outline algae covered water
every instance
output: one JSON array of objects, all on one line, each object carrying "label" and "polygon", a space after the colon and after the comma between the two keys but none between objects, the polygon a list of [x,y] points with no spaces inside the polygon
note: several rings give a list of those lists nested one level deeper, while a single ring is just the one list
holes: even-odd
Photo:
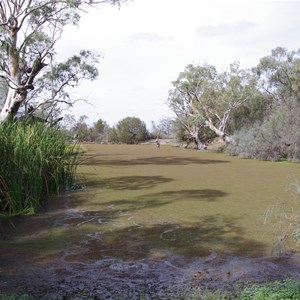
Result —
[{"label": "algae covered water", "polygon": [[28,293],[39,299],[97,299],[113,299],[117,297],[128,299],[139,299],[143,296],[150,299],[169,299],[173,294],[187,293],[196,288],[214,285],[234,287],[243,276],[249,281],[266,277],[291,275],[298,276],[297,255],[291,252],[284,258],[279,259],[270,256],[274,237],[272,224],[263,225],[263,215],[266,209],[284,197],[291,196],[285,191],[290,178],[300,172],[297,164],[276,163],[239,159],[216,153],[187,150],[166,146],[158,149],[152,145],[84,145],[87,151],[79,170],[78,182],[82,189],[67,192],[47,200],[37,215],[18,218],[1,222],[1,273],[0,293]]}]

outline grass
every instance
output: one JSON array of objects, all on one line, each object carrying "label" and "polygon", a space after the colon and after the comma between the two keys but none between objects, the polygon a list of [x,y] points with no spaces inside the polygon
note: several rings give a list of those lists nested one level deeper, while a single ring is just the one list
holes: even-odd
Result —
[{"label": "grass", "polygon": [[247,288],[241,293],[240,299],[243,300],[296,300],[300,299],[300,283],[288,279],[282,282],[277,281],[260,286],[255,285]]},{"label": "grass", "polygon": [[78,153],[76,145],[70,145],[65,135],[58,128],[49,127],[41,123],[29,123],[19,122],[13,123],[9,122],[0,124],[0,214],[9,216],[21,214],[34,213],[39,206],[42,198],[51,193],[55,193],[71,185],[73,180],[78,161]]}]

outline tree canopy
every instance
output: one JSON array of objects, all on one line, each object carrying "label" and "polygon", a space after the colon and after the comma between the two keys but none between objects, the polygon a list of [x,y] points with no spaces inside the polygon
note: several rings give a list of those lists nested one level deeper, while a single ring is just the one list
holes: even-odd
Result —
[{"label": "tree canopy", "polygon": [[[227,150],[230,154],[237,155],[241,157],[274,160],[285,158],[292,161],[300,161],[300,136],[299,132],[300,122],[300,56],[300,51],[289,51],[283,47],[278,47],[271,51],[271,55],[261,58],[257,66],[252,70],[257,79],[259,88],[264,97],[252,102],[251,110],[256,112],[256,114],[249,112],[252,116],[256,115],[250,127],[249,123],[235,132],[234,137],[235,143],[229,146]],[[240,114],[240,119],[244,116]],[[260,99],[264,100],[263,104]]]},{"label": "tree canopy", "polygon": [[184,71],[180,73],[178,79],[172,83],[174,87],[169,93],[168,102],[170,107],[176,114],[181,121],[183,125],[192,137],[196,138],[201,127],[208,127],[219,136],[224,138],[227,142],[231,142],[232,138],[228,135],[227,126],[229,118],[233,111],[258,93],[255,77],[249,72],[245,70],[241,70],[238,63],[235,63],[230,66],[230,70],[226,72],[218,73],[215,67],[207,64],[202,65],[188,65]]},{"label": "tree canopy", "polygon": [[147,127],[146,129],[146,124],[138,118],[136,117],[127,117],[118,122],[117,127],[117,133],[119,141],[123,143],[131,144],[135,144],[139,142],[147,140],[148,136]]},{"label": "tree canopy", "polygon": [[271,54],[261,58],[256,66],[251,69],[241,69],[239,63],[231,64],[229,70],[224,72],[218,72],[214,66],[206,64],[202,65],[188,65],[173,83],[173,88],[169,93],[168,101],[170,108],[177,114],[176,125],[176,134],[182,140],[194,140],[198,148],[202,148],[201,143],[205,142],[208,130],[221,137],[227,142],[227,153],[242,157],[274,160],[285,158],[295,161],[300,161],[300,141],[299,137],[300,111],[300,50],[289,51],[281,46],[271,50]]},{"label": "tree canopy", "polygon": [[0,121],[14,117],[23,105],[27,113],[28,101],[38,101],[34,108],[42,103],[48,108],[49,114],[61,104],[70,105],[74,102],[68,94],[67,87],[76,86],[84,79],[92,80],[98,77],[98,72],[95,66],[99,60],[99,55],[85,49],[63,62],[56,62],[55,44],[62,36],[63,29],[68,25],[77,25],[80,20],[80,15],[88,7],[106,3],[115,5],[119,5],[127,0],[105,0],[101,1],[87,0],[8,0],[10,1],[0,1],[0,76],[8,87],[0,114]]}]

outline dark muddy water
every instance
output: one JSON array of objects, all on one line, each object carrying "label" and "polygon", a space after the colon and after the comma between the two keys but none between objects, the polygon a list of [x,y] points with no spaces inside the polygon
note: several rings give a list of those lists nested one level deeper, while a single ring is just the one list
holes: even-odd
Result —
[{"label": "dark muddy water", "polygon": [[[295,251],[288,252],[281,258],[270,256],[271,245],[270,238],[263,227],[262,217],[263,209],[269,205],[271,197],[266,182],[260,185],[260,179],[253,175],[258,165],[253,166],[246,161],[242,161],[247,167],[247,185],[241,179],[241,171],[246,167],[234,165],[235,160],[224,156],[203,154],[200,158],[198,152],[184,152],[177,149],[163,149],[136,147],[126,148],[114,147],[88,146],[89,151],[84,164],[80,169],[80,181],[85,184],[84,189],[65,193],[47,200],[37,215],[4,220],[0,224],[0,294],[30,294],[33,299],[186,299],[206,288],[234,291],[246,284],[290,277],[300,279],[299,257]],[[272,169],[262,168],[260,172],[265,179],[272,174],[274,184],[278,189],[278,196],[282,191],[282,178],[295,170],[293,166],[265,165]],[[228,187],[231,183],[235,192]],[[249,214],[256,208],[256,213]],[[255,200],[260,197],[260,203]]]}]

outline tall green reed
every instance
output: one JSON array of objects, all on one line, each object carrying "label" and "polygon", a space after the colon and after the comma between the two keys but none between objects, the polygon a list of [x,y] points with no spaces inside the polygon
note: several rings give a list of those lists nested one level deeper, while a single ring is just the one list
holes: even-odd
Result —
[{"label": "tall green reed", "polygon": [[29,213],[34,213],[37,209],[41,201],[47,194],[56,193],[72,185],[80,156],[79,146],[69,143],[68,137],[56,127],[50,127],[40,122],[33,123],[23,122],[5,122],[0,125],[0,214],[15,215]]}]

